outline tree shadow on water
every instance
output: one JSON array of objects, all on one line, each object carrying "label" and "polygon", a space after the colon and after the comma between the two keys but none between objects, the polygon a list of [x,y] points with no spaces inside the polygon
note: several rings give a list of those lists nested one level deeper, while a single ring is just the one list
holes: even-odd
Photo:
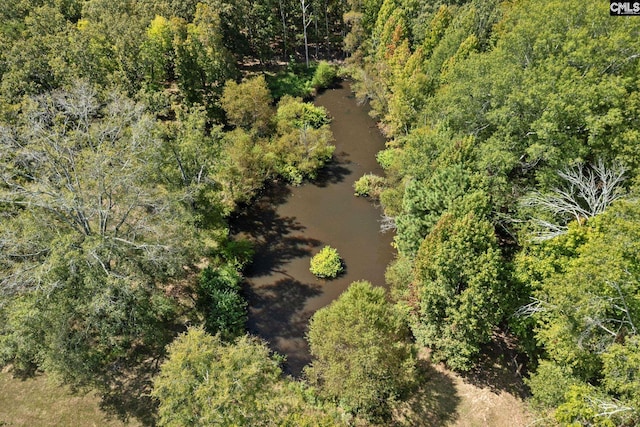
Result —
[{"label": "tree shadow on water", "polygon": [[254,286],[247,280],[244,291],[250,306],[248,325],[249,331],[268,340],[273,350],[287,357],[285,365],[285,371],[294,376],[299,376],[304,366],[311,360],[305,338],[308,322],[312,313],[303,311],[307,300],[322,293],[322,288],[320,284],[306,284],[292,278],[288,277],[277,280],[269,285]]},{"label": "tree shadow on water", "polygon": [[286,185],[276,183],[265,189],[259,198],[246,206],[231,221],[232,234],[248,238],[253,244],[255,252],[251,264],[246,267],[244,273],[246,278],[242,288],[249,305],[248,331],[265,339],[273,350],[287,357],[284,368],[288,374],[298,376],[310,358],[309,352],[305,337],[308,321],[312,313],[305,313],[304,308],[308,299],[322,294],[322,285],[302,283],[286,271],[292,260],[310,257],[315,248],[322,244],[319,240],[304,236],[305,227],[293,216],[283,216],[278,211],[278,205],[285,203],[291,192]]},{"label": "tree shadow on water", "polygon": [[294,216],[281,216],[277,211],[277,205],[285,202],[290,190],[281,186],[275,186],[267,191],[256,201],[241,211],[231,222],[232,233],[246,236],[253,244],[255,253],[251,264],[246,268],[245,273],[247,277],[256,277],[267,276],[279,271],[289,262],[294,259],[310,256],[314,248],[320,245],[320,241],[300,235],[291,235],[296,232],[304,232],[305,228]]},{"label": "tree shadow on water", "polygon": [[232,215],[230,220],[232,227],[242,229],[242,226],[248,226],[255,222],[261,212],[285,203],[291,194],[291,189],[287,184],[281,181],[273,181],[260,190],[257,197],[248,202],[245,202],[238,206],[236,213]]},{"label": "tree shadow on water", "polygon": [[324,188],[331,184],[336,184],[344,181],[347,176],[354,172],[348,167],[353,163],[349,158],[349,153],[342,151],[333,154],[332,160],[319,170],[317,176],[312,180],[312,184],[318,187]]},{"label": "tree shadow on water", "polygon": [[254,230],[252,237],[255,252],[253,262],[247,267],[245,274],[249,277],[257,277],[266,276],[281,271],[286,264],[294,259],[310,256],[314,249],[322,243],[318,240],[297,235],[289,235],[295,231],[302,231],[305,227],[301,225],[292,217],[283,217],[276,215],[267,215],[261,229]]},{"label": "tree shadow on water", "polygon": [[336,90],[343,89],[344,85],[342,80],[336,80],[329,85],[330,86],[320,88],[316,90],[316,95],[320,95],[328,91],[329,90]]}]

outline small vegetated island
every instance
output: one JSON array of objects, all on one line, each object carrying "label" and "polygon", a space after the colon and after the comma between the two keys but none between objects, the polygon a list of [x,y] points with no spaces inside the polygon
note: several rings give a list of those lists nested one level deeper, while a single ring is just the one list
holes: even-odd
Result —
[{"label": "small vegetated island", "polygon": [[[109,410],[156,425],[381,425],[455,422],[456,411],[438,411],[438,404],[413,405],[431,386],[415,358],[416,349],[429,349],[430,359],[458,372],[476,372],[491,348],[510,348],[505,368],[524,376],[534,417],[550,425],[640,425],[640,207],[638,203],[640,152],[640,19],[609,16],[607,3],[572,0],[479,1],[335,0],[124,0],[14,0],[0,9],[0,365],[17,378],[43,373],[73,386],[97,390]],[[261,340],[245,333],[246,305],[241,293],[242,271],[253,255],[250,245],[230,238],[228,219],[251,202],[265,185],[276,178],[300,186],[333,157],[328,113],[307,101],[315,90],[332,84],[338,68],[325,60],[342,59],[340,73],[351,78],[358,99],[367,101],[389,143],[376,157],[386,174],[359,179],[353,191],[374,198],[384,209],[384,228],[395,230],[396,258],[387,269],[388,292],[360,282],[311,320],[308,333],[314,360],[302,379],[283,376],[280,359]],[[324,279],[340,274],[342,264],[336,251],[326,247],[312,259],[311,270]],[[15,422],[9,404],[0,424]]]},{"label": "small vegetated island", "polygon": [[327,279],[332,279],[338,276],[344,269],[342,260],[336,249],[329,246],[325,246],[315,255],[310,259],[310,269],[311,273],[320,278]]}]

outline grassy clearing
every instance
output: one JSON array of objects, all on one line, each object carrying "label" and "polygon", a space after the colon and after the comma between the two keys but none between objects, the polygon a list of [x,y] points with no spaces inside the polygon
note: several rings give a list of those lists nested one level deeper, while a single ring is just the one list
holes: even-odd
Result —
[{"label": "grassy clearing", "polygon": [[526,403],[520,398],[508,392],[475,385],[468,382],[458,375],[439,365],[429,370],[426,381],[419,392],[408,402],[404,403],[399,407],[394,419],[396,427],[437,427],[522,427],[530,425],[533,421],[533,416],[528,412]]},{"label": "grassy clearing", "polygon": [[457,408],[456,419],[447,425],[454,427],[502,427],[527,426],[532,423],[533,417],[527,410],[527,404],[509,392],[481,387],[468,383],[458,376],[448,373],[444,375],[451,375],[455,387],[460,398],[460,403]]},{"label": "grassy clearing", "polygon": [[428,361],[428,356],[420,355],[423,362],[422,371],[424,376],[420,390],[408,401],[399,405],[394,416],[394,427],[524,427],[532,424],[534,419],[522,397],[525,392],[521,379],[501,363],[489,359],[483,363],[481,376],[471,374],[464,378],[440,365],[433,366]]},{"label": "grassy clearing", "polygon": [[[428,356],[422,355],[422,386],[409,400],[398,405],[391,426],[398,427],[520,427],[532,425],[534,419],[522,397],[522,381],[501,363],[489,358],[476,373],[463,377],[448,370],[441,365],[430,365]],[[122,426],[143,426],[136,421],[124,423],[100,409],[100,399],[95,393],[75,394],[66,387],[58,386],[44,376],[23,380],[13,378],[7,373],[0,373],[0,427],[36,427],[71,426],[78,427],[101,426],[109,427]]]},{"label": "grassy clearing", "polygon": [[78,427],[101,426],[109,427],[122,426],[141,426],[137,422],[125,423],[110,416],[100,409],[100,398],[94,393],[84,393],[74,394],[66,387],[59,386],[42,375],[29,379],[24,380],[13,378],[9,373],[0,373],[0,427],[36,427],[71,426]]}]

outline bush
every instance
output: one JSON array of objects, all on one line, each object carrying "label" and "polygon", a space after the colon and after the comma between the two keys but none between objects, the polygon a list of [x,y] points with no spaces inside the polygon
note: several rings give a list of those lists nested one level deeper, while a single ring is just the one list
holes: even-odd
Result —
[{"label": "bush", "polygon": [[311,84],[315,89],[320,89],[330,87],[333,83],[337,75],[337,71],[335,67],[326,61],[321,61],[317,66],[312,79]]},{"label": "bush", "polygon": [[398,149],[392,148],[387,148],[387,149],[379,151],[376,156],[376,160],[381,167],[386,170],[390,168],[396,160],[398,156]]},{"label": "bush", "polygon": [[373,174],[365,174],[359,179],[353,185],[356,196],[367,196],[378,199],[380,195],[383,190],[384,178],[380,176]]},{"label": "bush", "polygon": [[241,270],[253,259],[254,253],[253,243],[251,241],[244,239],[229,239],[222,243],[220,249],[223,260],[238,271]]},{"label": "bush", "polygon": [[343,270],[342,261],[336,249],[332,248],[329,246],[325,246],[320,252],[311,258],[310,265],[310,271],[316,276],[320,278],[336,278]]},{"label": "bush", "polygon": [[312,89],[310,78],[304,75],[300,75],[290,71],[284,71],[272,76],[267,76],[267,83],[274,99],[278,100],[287,95],[295,97],[307,98],[311,95]]},{"label": "bush", "polygon": [[298,168],[294,165],[290,164],[286,164],[279,168],[278,169],[278,173],[282,176],[291,184],[295,186],[300,186],[305,176],[303,172]]},{"label": "bush", "polygon": [[240,276],[231,265],[224,265],[215,269],[207,266],[202,272],[198,282],[198,307],[204,315],[205,321],[205,329],[212,334],[220,334],[223,339],[230,341],[244,333],[247,316],[247,303],[240,293]]}]

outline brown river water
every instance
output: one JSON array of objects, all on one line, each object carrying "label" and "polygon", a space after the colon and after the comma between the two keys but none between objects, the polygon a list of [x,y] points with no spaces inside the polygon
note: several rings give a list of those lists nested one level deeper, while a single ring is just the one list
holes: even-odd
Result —
[{"label": "brown river water", "polygon": [[[381,209],[368,200],[354,196],[353,183],[365,173],[383,173],[375,159],[376,152],[384,148],[385,141],[364,107],[357,105],[348,85],[344,83],[340,87],[328,90],[316,97],[315,104],[326,108],[332,118],[331,127],[335,140],[334,160],[321,171],[317,179],[297,187],[276,184],[271,186],[231,223],[234,233],[252,240],[256,250],[253,263],[246,268],[244,290],[249,302],[248,331],[268,341],[272,349],[286,357],[285,371],[297,376],[311,359],[305,338],[308,322],[313,313],[337,298],[353,281],[367,280],[375,285],[384,286],[384,270],[394,256],[391,233],[383,234],[379,232]],[[346,269],[344,274],[333,280],[325,281],[316,278],[309,271],[310,258],[325,245],[335,246],[344,261]]]}]

